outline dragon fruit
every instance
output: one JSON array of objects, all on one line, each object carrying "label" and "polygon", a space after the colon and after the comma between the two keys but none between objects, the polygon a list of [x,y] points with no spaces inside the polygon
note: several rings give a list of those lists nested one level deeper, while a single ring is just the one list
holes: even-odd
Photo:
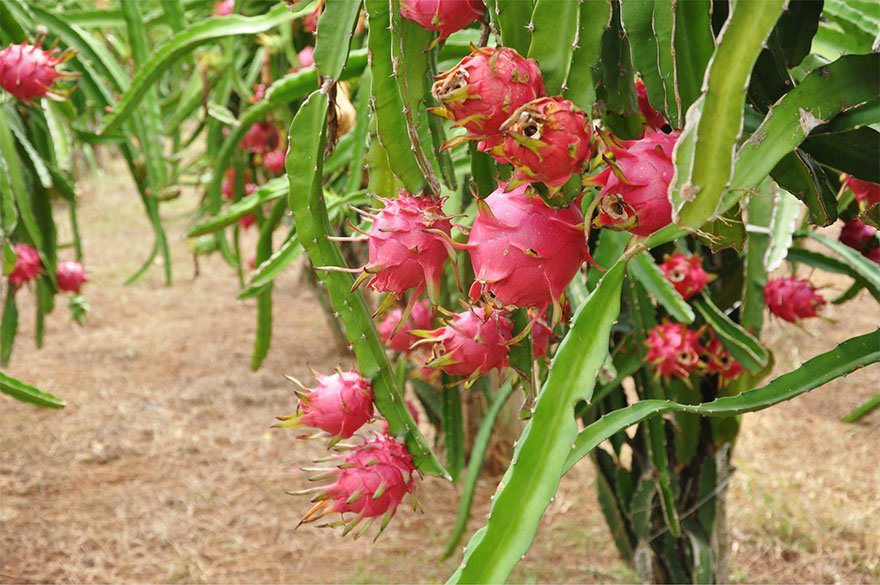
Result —
[{"label": "dragon fruit", "polygon": [[880,242],[877,237],[877,230],[873,227],[866,224],[856,218],[846,220],[839,236],[839,241],[859,252],[868,258],[872,250],[877,248]]},{"label": "dragon fruit", "polygon": [[298,52],[297,57],[301,68],[308,68],[314,66],[314,48],[311,46],[307,46]]},{"label": "dragon fruit", "polygon": [[275,174],[280,174],[285,171],[286,159],[286,148],[280,147],[267,153],[263,157],[263,167],[269,172]]},{"label": "dragon fruit", "polygon": [[411,330],[426,330],[431,328],[433,319],[429,303],[426,299],[414,303],[407,321],[401,327],[400,323],[405,311],[398,307],[389,312],[377,326],[378,331],[383,342],[387,346],[400,353],[408,353],[413,343],[417,342],[418,338],[410,333]]},{"label": "dragon fruit", "polygon": [[451,224],[449,218],[442,213],[442,202],[429,197],[416,197],[402,190],[396,199],[380,199],[386,207],[373,213],[360,212],[372,220],[372,226],[366,234],[369,247],[369,261],[356,285],[372,276],[367,286],[373,290],[391,293],[399,299],[407,290],[415,289],[417,297],[426,287],[431,299],[437,299],[439,283],[446,261],[453,253],[450,241]]},{"label": "dragon fruit", "polygon": [[311,501],[316,503],[304,516],[301,523],[313,522],[331,514],[343,514],[343,519],[328,526],[344,526],[344,536],[360,525],[356,537],[366,532],[375,518],[384,516],[380,529],[380,534],[393,517],[405,496],[414,492],[416,470],[408,451],[393,438],[385,435],[377,435],[371,439],[350,449],[339,464],[310,479],[314,481],[332,480],[331,484],[323,487],[304,490],[299,494],[315,494]]},{"label": "dragon fruit", "polygon": [[235,0],[222,0],[214,4],[213,12],[215,16],[228,16],[232,14],[234,10],[235,4]]},{"label": "dragon fruit", "polygon": [[532,350],[534,359],[539,359],[547,356],[550,342],[553,332],[552,330],[543,319],[538,319],[533,325],[531,330],[532,342]]},{"label": "dragon fruit", "polygon": [[280,140],[278,129],[270,122],[254,123],[242,139],[240,143],[241,148],[256,153],[265,154],[278,148]]},{"label": "dragon fruit", "polygon": [[[235,195],[236,177],[237,179],[236,170],[233,168],[229,168],[225,173],[224,177],[221,183],[221,192],[224,198],[229,201],[233,200]],[[246,196],[250,194],[257,188],[251,181],[251,176],[250,172],[246,170],[244,174],[245,192]]]},{"label": "dragon fruit", "polygon": [[13,288],[18,288],[23,284],[31,281],[35,279],[42,269],[41,261],[37,250],[26,244],[16,244],[14,248],[16,259],[13,270],[9,275],[9,280],[12,284]]},{"label": "dragon fruit", "polygon": [[547,206],[539,196],[529,194],[529,186],[523,185],[507,193],[501,185],[481,203],[466,246],[469,252],[476,279],[470,291],[471,298],[475,300],[482,296],[501,306],[532,307],[544,308],[557,301],[589,255],[582,228],[583,216],[577,205],[558,210]]},{"label": "dragon fruit", "polygon": [[75,51],[69,49],[60,53],[54,48],[42,50],[42,40],[38,40],[33,44],[26,42],[19,44],[11,44],[0,52],[0,87],[25,103],[45,97],[57,100],[64,99],[63,92],[55,92],[52,87],[56,80],[74,78],[76,74],[57,70],[57,66],[75,57]]},{"label": "dragon fruit", "polygon": [[710,281],[709,275],[704,271],[700,257],[693,255],[687,255],[680,252],[676,252],[665,257],[663,262],[659,266],[665,277],[681,295],[683,299],[688,300],[701,291]]},{"label": "dragon fruit", "polygon": [[858,179],[848,174],[844,181],[844,186],[848,188],[853,192],[855,199],[866,207],[871,207],[880,204],[880,184],[870,182]]},{"label": "dragon fruit", "polygon": [[508,365],[508,343],[513,338],[513,326],[511,320],[495,311],[489,315],[481,307],[473,307],[451,316],[446,325],[432,331],[424,332],[425,339],[419,343],[433,342],[433,360],[426,365],[439,369],[450,375],[467,376],[470,382],[493,369],[500,369]]},{"label": "dragon fruit", "polygon": [[738,361],[734,359],[717,338],[713,336],[706,348],[704,353],[706,371],[709,373],[716,373],[723,379],[730,380],[740,375],[743,370],[742,366]]},{"label": "dragon fruit", "polygon": [[877,264],[880,264],[880,247],[874,247],[863,253],[865,257]]},{"label": "dragon fruit", "polygon": [[645,343],[648,349],[646,359],[655,369],[658,374],[667,377],[687,378],[690,373],[701,366],[700,355],[705,352],[699,342],[700,332],[688,329],[686,324],[667,322],[658,325],[651,329]]},{"label": "dragon fruit", "polygon": [[400,5],[401,16],[416,23],[423,28],[440,33],[438,40],[442,40],[482,18],[484,10],[484,4],[482,0],[401,0]]},{"label": "dragon fruit", "polygon": [[552,189],[557,189],[566,183],[572,175],[579,172],[591,155],[591,128],[588,116],[569,101],[558,97],[542,97],[519,107],[501,127],[503,138],[501,144],[494,148],[493,152],[502,155],[517,171],[514,183],[531,182],[542,182]]},{"label": "dragon fruit", "polygon": [[59,290],[79,294],[82,286],[88,281],[84,268],[81,263],[74,261],[66,261],[58,264],[56,271],[56,279]]},{"label": "dragon fruit", "polygon": [[661,113],[652,107],[648,99],[646,86],[642,80],[638,79],[635,84],[640,112],[644,116],[646,125],[654,129],[659,129],[669,124]]},{"label": "dragon fruit", "polygon": [[436,115],[455,121],[455,126],[464,128],[468,131],[463,137],[451,140],[448,145],[453,145],[463,140],[479,140],[478,149],[486,152],[501,141],[500,127],[519,107],[545,94],[545,89],[539,68],[534,61],[523,57],[512,48],[474,48],[472,54],[462,59],[455,67],[440,75],[432,88],[432,94],[441,106],[429,110]]},{"label": "dragon fruit", "polygon": [[658,131],[647,131],[641,140],[624,142],[625,149],[616,152],[616,170],[609,167],[593,179],[598,183],[604,185],[599,195],[599,212],[593,223],[595,227],[603,227],[620,231],[625,230],[639,236],[647,236],[670,223],[672,210],[667,193],[674,171],[672,152],[680,132],[668,134]]},{"label": "dragon fruit", "polygon": [[765,286],[763,291],[766,304],[770,312],[788,322],[796,323],[805,318],[819,316],[819,309],[826,304],[826,300],[816,293],[816,289],[808,281],[794,277],[788,277],[769,280]]},{"label": "dragon fruit", "polygon": [[318,383],[314,388],[308,388],[295,379],[290,378],[299,388],[296,393],[300,400],[297,412],[293,415],[278,419],[285,422],[277,426],[288,428],[310,427],[325,431],[337,440],[350,437],[373,417],[373,391],[368,381],[355,371],[344,372],[340,371],[330,376],[316,375]]}]

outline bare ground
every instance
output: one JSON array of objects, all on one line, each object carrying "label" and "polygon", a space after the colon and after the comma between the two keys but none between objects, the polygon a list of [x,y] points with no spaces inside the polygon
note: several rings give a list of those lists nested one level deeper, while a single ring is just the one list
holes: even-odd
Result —
[{"label": "bare ground", "polygon": [[[91,179],[84,190],[81,219],[92,282],[86,291],[93,310],[85,328],[72,325],[61,306],[49,321],[44,350],[34,350],[27,310],[10,373],[65,397],[69,407],[57,412],[38,410],[0,395],[0,582],[204,582],[227,583],[292,582],[438,582],[446,578],[458,560],[437,561],[455,516],[456,488],[439,480],[425,479],[418,488],[425,514],[403,510],[377,543],[340,539],[336,533],[308,526],[294,529],[307,502],[284,494],[305,482],[299,467],[325,452],[320,444],[295,440],[292,433],[268,429],[274,418],[293,409],[292,389],[281,373],[308,378],[307,362],[322,371],[351,361],[335,347],[331,332],[310,292],[299,287],[296,274],[284,275],[276,293],[274,349],[262,370],[253,374],[248,368],[255,313],[253,304],[234,302],[234,274],[217,257],[202,262],[202,276],[195,281],[182,238],[192,200],[165,207],[174,247],[176,284],[164,288],[157,267],[135,286],[121,286],[149,248],[151,238],[136,195],[113,164],[104,176]],[[879,413],[854,426],[838,420],[880,387],[880,367],[867,368],[785,405],[747,417],[734,459],[738,469],[729,496],[733,580],[737,582],[792,582],[865,583],[880,581]],[[512,577],[517,582],[631,582],[635,575],[618,559],[595,500],[592,468],[583,463],[564,479],[531,552]],[[766,337],[776,353],[780,373],[851,335],[872,330],[880,320],[876,304],[864,297],[828,312],[839,324],[814,319],[803,329],[775,323]],[[495,481],[487,477],[478,490],[473,528],[483,519]]]}]

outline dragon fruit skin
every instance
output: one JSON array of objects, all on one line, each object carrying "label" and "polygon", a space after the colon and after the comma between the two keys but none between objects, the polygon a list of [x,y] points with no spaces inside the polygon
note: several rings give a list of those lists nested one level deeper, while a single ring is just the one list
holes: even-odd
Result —
[{"label": "dragon fruit skin", "polygon": [[408,353],[411,349],[412,344],[418,341],[418,338],[409,332],[413,330],[429,330],[432,326],[433,316],[431,311],[430,304],[427,300],[421,300],[414,303],[407,321],[394,333],[398,327],[403,316],[404,310],[398,307],[388,312],[384,318],[377,325],[380,336],[384,344],[399,353]]},{"label": "dragon fruit skin", "polygon": [[401,0],[400,5],[401,16],[416,23],[423,28],[440,33],[439,40],[443,40],[451,34],[460,30],[481,19],[485,8],[482,0]]},{"label": "dragon fruit skin", "polygon": [[808,281],[792,277],[769,280],[763,290],[766,305],[773,314],[788,322],[797,323],[802,319],[819,316],[819,309],[826,304],[826,300],[816,293],[816,289]]},{"label": "dragon fruit skin", "polygon": [[666,322],[653,327],[647,337],[645,343],[648,349],[646,359],[655,369],[658,374],[665,377],[687,378],[691,372],[701,367],[700,355],[705,352],[699,342],[700,335],[698,331],[688,329],[686,325],[680,323]]},{"label": "dragon fruit skin", "polygon": [[318,383],[314,388],[307,388],[294,380],[301,388],[296,392],[300,400],[297,412],[293,416],[282,418],[285,427],[310,427],[324,431],[336,439],[345,439],[350,437],[372,418],[374,409],[373,400],[373,391],[368,381],[355,371],[344,372],[340,371],[330,376],[316,375]]},{"label": "dragon fruit skin", "polygon": [[848,174],[844,181],[844,186],[848,188],[853,192],[855,199],[866,207],[871,207],[880,204],[880,184],[870,182],[858,179]]},{"label": "dragon fruit skin", "polygon": [[705,365],[707,373],[717,373],[722,379],[729,380],[735,378],[741,374],[743,370],[742,365],[738,361],[734,359],[714,335],[712,339],[705,348]]},{"label": "dragon fruit skin", "polygon": [[710,280],[709,276],[703,269],[701,258],[695,255],[687,255],[680,252],[676,252],[666,256],[664,260],[659,266],[665,277],[681,295],[684,300],[688,300],[704,289]]},{"label": "dragon fruit skin", "polygon": [[584,217],[576,204],[564,209],[554,209],[546,205],[539,196],[528,196],[529,186],[523,185],[506,193],[502,185],[485,199],[472,226],[467,245],[476,279],[470,291],[472,300],[484,296],[503,306],[543,308],[558,300],[583,263],[589,256],[582,227]]},{"label": "dragon fruit skin", "polygon": [[26,244],[15,244],[14,249],[16,259],[13,270],[8,276],[9,280],[14,288],[18,288],[23,284],[31,281],[35,279],[42,269],[41,261],[37,250]]},{"label": "dragon fruit skin", "polygon": [[503,140],[492,152],[504,158],[515,167],[517,182],[542,182],[552,189],[558,188],[565,184],[573,174],[580,172],[591,155],[591,128],[588,116],[569,101],[558,97],[543,97],[532,101],[518,108],[502,126]]},{"label": "dragon fruit skin", "polygon": [[446,325],[429,333],[428,339],[433,342],[434,359],[427,365],[441,369],[448,375],[464,376],[473,379],[494,369],[500,369],[507,366],[509,350],[506,344],[513,338],[513,324],[508,318],[495,312],[489,317],[482,308],[476,307],[453,315]]},{"label": "dragon fruit skin", "polygon": [[311,522],[332,514],[350,514],[355,516],[344,517],[338,525],[345,525],[344,535],[366,520],[358,535],[366,531],[374,518],[384,516],[380,533],[395,514],[405,495],[414,493],[416,471],[410,455],[405,448],[392,437],[378,434],[362,444],[351,448],[337,466],[312,479],[316,481],[322,479],[333,479],[331,484],[315,490],[305,490],[306,493],[318,491],[312,500],[315,504],[304,516],[301,523]]},{"label": "dragon fruit skin", "polygon": [[81,263],[74,261],[66,261],[58,264],[56,271],[56,279],[59,290],[66,292],[80,293],[82,285],[89,281],[84,268]]},{"label": "dragon fruit skin", "polygon": [[870,258],[873,250],[880,246],[880,241],[877,237],[877,230],[873,227],[866,224],[856,218],[852,218],[846,220],[838,238],[840,242],[858,251],[864,256]]},{"label": "dragon fruit skin", "polygon": [[298,52],[297,57],[301,68],[308,68],[314,66],[314,48],[311,46],[307,46]]},{"label": "dragon fruit skin", "polygon": [[531,332],[533,356],[536,360],[547,356],[550,342],[553,332],[543,319],[539,319],[533,324]]},{"label": "dragon fruit skin", "polygon": [[281,174],[285,172],[286,166],[286,149],[282,148],[278,148],[267,153],[263,157],[263,167],[269,172],[275,174]]},{"label": "dragon fruit skin", "polygon": [[647,89],[644,83],[641,79],[637,79],[635,85],[637,94],[639,109],[645,119],[646,125],[654,129],[659,129],[668,124],[668,123],[661,113],[652,107],[647,96]]},{"label": "dragon fruit skin", "polygon": [[232,14],[234,10],[235,4],[235,0],[222,0],[214,4],[213,13],[216,16],[228,16]]},{"label": "dragon fruit skin", "polygon": [[41,40],[33,44],[27,42],[19,44],[11,44],[0,52],[0,87],[21,101],[28,103],[47,96],[54,99],[62,99],[58,93],[53,92],[52,87],[56,80],[75,76],[57,69],[60,64],[74,57],[75,52],[69,50],[59,54],[56,49],[45,50],[41,49]]},{"label": "dragon fruit skin", "polygon": [[427,288],[432,300],[436,298],[445,263],[452,253],[449,237],[452,227],[448,217],[443,214],[441,202],[429,197],[416,197],[402,190],[396,199],[380,199],[386,206],[373,214],[367,214],[372,220],[372,225],[367,234],[369,250],[369,259],[359,283],[368,276],[373,275],[367,286],[373,290],[391,293],[399,299],[408,290],[415,289],[417,295]]},{"label": "dragon fruit skin", "polygon": [[242,139],[240,143],[241,148],[256,153],[264,154],[272,151],[278,148],[280,140],[280,136],[277,128],[271,122],[263,122],[253,124]]},{"label": "dragon fruit skin", "polygon": [[672,209],[667,193],[674,171],[672,152],[680,132],[666,133],[650,130],[640,140],[624,142],[625,149],[616,152],[616,165],[625,179],[620,178],[610,167],[594,178],[603,187],[599,195],[599,213],[593,223],[595,227],[603,227],[621,231],[626,230],[638,236],[647,236],[670,223],[672,219]]},{"label": "dragon fruit skin", "polygon": [[434,114],[455,121],[454,126],[466,128],[468,139],[479,140],[478,149],[486,152],[501,141],[500,127],[519,107],[545,94],[545,89],[539,68],[534,61],[523,57],[512,48],[478,48],[464,58],[453,68],[439,76],[432,88],[432,93],[441,106],[430,110]]}]

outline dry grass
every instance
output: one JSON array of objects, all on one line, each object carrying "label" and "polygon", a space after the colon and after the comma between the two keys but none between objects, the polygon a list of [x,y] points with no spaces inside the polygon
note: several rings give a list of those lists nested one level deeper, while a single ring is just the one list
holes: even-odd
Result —
[{"label": "dry grass", "polygon": [[[85,329],[69,324],[62,307],[49,322],[45,349],[36,352],[28,338],[32,325],[26,318],[10,372],[67,398],[68,408],[59,412],[43,411],[0,397],[0,582],[205,582],[228,583],[287,582],[438,582],[450,573],[456,561],[436,561],[453,520],[457,488],[429,478],[419,486],[425,515],[403,511],[378,542],[342,540],[332,532],[311,527],[293,530],[306,502],[283,495],[304,481],[297,468],[324,452],[321,444],[296,441],[292,433],[268,430],[275,417],[293,408],[292,392],[282,372],[307,378],[306,363],[324,371],[351,359],[336,350],[328,326],[308,291],[299,289],[295,273],[284,276],[276,291],[275,347],[261,372],[248,371],[255,307],[234,302],[234,274],[216,257],[202,263],[202,277],[193,281],[182,239],[187,201],[166,208],[175,249],[177,283],[172,289],[162,286],[158,268],[132,288],[120,285],[150,246],[150,235],[135,194],[113,166],[105,177],[92,179],[80,210],[93,282],[86,291],[94,310]],[[878,369],[871,367],[798,400],[746,419],[735,461],[739,469],[730,496],[733,577],[740,582],[872,582],[880,580],[880,541],[877,413],[859,425],[844,425],[837,420],[880,386]],[[517,582],[630,582],[635,576],[617,558],[594,497],[592,468],[583,464],[565,478],[531,552],[513,576]],[[834,311],[839,327],[817,320],[803,330],[774,324],[769,335],[782,371],[852,334],[871,330],[879,321],[875,303],[861,299]],[[481,482],[473,527],[484,517],[494,480]]]}]

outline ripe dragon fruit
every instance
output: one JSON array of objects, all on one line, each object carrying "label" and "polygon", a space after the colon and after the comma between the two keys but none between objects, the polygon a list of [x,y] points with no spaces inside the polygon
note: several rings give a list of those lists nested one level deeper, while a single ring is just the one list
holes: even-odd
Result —
[{"label": "ripe dragon fruit", "polygon": [[492,151],[503,156],[517,170],[514,183],[533,182],[542,182],[552,190],[557,189],[566,183],[572,175],[579,172],[591,155],[591,128],[588,116],[569,101],[558,97],[543,97],[519,107],[502,126],[503,138],[501,144]]},{"label": "ripe dragon fruit", "polygon": [[743,370],[742,366],[738,361],[734,359],[717,338],[713,336],[712,339],[706,347],[704,356],[705,360],[705,365],[707,373],[716,373],[723,379],[729,380],[735,378],[741,374]]},{"label": "ripe dragon fruit", "polygon": [[296,393],[300,400],[297,412],[293,415],[278,419],[284,422],[278,426],[284,428],[312,427],[327,432],[336,440],[349,438],[373,417],[373,391],[368,381],[355,371],[344,372],[340,371],[330,376],[316,375],[319,384],[313,388],[308,388],[295,379],[289,377],[299,388]]},{"label": "ripe dragon fruit", "polygon": [[500,369],[508,365],[508,346],[505,344],[513,339],[513,326],[510,320],[496,311],[489,316],[483,308],[475,307],[453,315],[445,326],[423,334],[426,338],[419,343],[433,342],[433,360],[428,363],[429,367],[439,368],[448,374],[469,377],[469,382],[494,369]]},{"label": "ripe dragon fruit", "polygon": [[16,255],[16,259],[13,270],[9,275],[9,280],[15,290],[22,285],[35,279],[42,269],[41,261],[37,250],[26,244],[16,244],[13,249]]},{"label": "ripe dragon fruit", "polygon": [[794,277],[788,277],[769,280],[765,286],[763,291],[766,304],[770,312],[788,322],[796,323],[805,318],[819,316],[819,309],[826,304],[826,300],[816,293],[816,289],[808,281]]},{"label": "ripe dragon fruit", "polygon": [[408,493],[414,498],[416,468],[408,451],[393,438],[383,435],[377,436],[349,450],[337,466],[327,469],[317,469],[323,473],[309,479],[315,481],[333,480],[331,485],[294,492],[302,495],[313,494],[314,505],[303,517],[300,524],[315,521],[332,514],[342,514],[344,518],[327,526],[345,526],[343,536],[360,526],[355,538],[365,533],[377,517],[384,516],[379,530],[380,534],[394,516],[399,505]]},{"label": "ripe dragon fruit", "polygon": [[438,41],[442,40],[482,18],[484,10],[484,4],[482,0],[401,0],[400,5],[401,16],[416,23],[423,28],[440,33]]},{"label": "ripe dragon fruit", "polygon": [[679,251],[665,257],[663,262],[659,266],[665,277],[681,295],[683,299],[688,300],[701,291],[710,281],[709,275],[704,271],[700,257],[695,255],[685,255]]},{"label": "ripe dragon fruit", "polygon": [[858,251],[864,256],[870,258],[879,254],[875,251],[880,245],[880,241],[877,237],[877,230],[873,227],[866,224],[856,218],[846,219],[839,236],[839,241],[852,248]]},{"label": "ripe dragon fruit", "polygon": [[81,263],[74,261],[66,261],[58,264],[56,271],[56,279],[59,290],[79,294],[82,286],[88,281],[84,268]]},{"label": "ripe dragon fruit", "polygon": [[431,299],[437,299],[439,283],[446,261],[453,253],[450,241],[451,224],[449,218],[443,214],[441,201],[428,197],[416,197],[402,190],[396,199],[380,199],[386,207],[373,213],[360,212],[372,220],[372,226],[366,234],[369,247],[369,260],[355,286],[372,277],[367,286],[376,291],[388,292],[399,299],[408,290],[414,289],[417,297],[426,287]]},{"label": "ripe dragon fruit", "polygon": [[687,378],[690,373],[701,366],[700,355],[705,352],[699,342],[700,332],[688,329],[686,325],[681,323],[666,322],[655,326],[649,333],[645,342],[648,350],[646,359],[655,369],[658,374],[664,377]]},{"label": "ripe dragon fruit", "polygon": [[18,99],[27,103],[45,97],[57,100],[64,99],[63,92],[55,92],[52,87],[56,80],[74,78],[76,74],[57,70],[57,66],[75,57],[75,51],[69,50],[59,53],[54,47],[44,51],[41,47],[42,40],[38,40],[33,44],[26,42],[19,44],[11,44],[0,52],[0,87]]},{"label": "ripe dragon fruit", "polygon": [[654,129],[659,129],[669,124],[662,114],[652,107],[648,99],[647,93],[647,89],[644,83],[641,79],[637,79],[635,85],[637,94],[639,109],[645,119],[646,125]]},{"label": "ripe dragon fruit", "polygon": [[430,304],[427,300],[421,300],[414,303],[407,321],[401,327],[400,323],[405,311],[398,307],[389,312],[377,326],[378,331],[383,342],[387,346],[400,353],[408,353],[413,343],[417,342],[418,338],[410,333],[411,330],[426,330],[431,328],[433,319]]},{"label": "ripe dragon fruit", "polygon": [[234,10],[235,4],[235,0],[222,0],[214,4],[213,13],[216,16],[228,16],[232,14]]},{"label": "ripe dragon fruit", "polygon": [[275,174],[282,174],[285,170],[287,153],[285,148],[278,148],[267,153],[263,157],[263,167],[269,172]]},{"label": "ripe dragon fruit", "polygon": [[478,151],[488,151],[501,141],[500,127],[519,107],[545,94],[545,89],[539,68],[534,61],[523,57],[512,48],[477,48],[450,70],[440,75],[432,88],[432,94],[441,106],[428,110],[436,115],[455,121],[454,126],[466,128],[467,133],[461,137],[450,140],[446,145],[451,146],[465,140],[479,140]]},{"label": "ripe dragon fruit", "polygon": [[240,143],[241,148],[256,153],[265,154],[278,148],[280,140],[280,136],[277,128],[270,122],[254,123],[242,139]]},{"label": "ripe dragon fruit", "polygon": [[639,236],[647,236],[670,223],[672,210],[667,191],[674,172],[672,153],[679,131],[668,134],[658,131],[647,131],[641,140],[624,142],[625,149],[615,153],[617,172],[610,167],[593,179],[598,183],[604,185],[599,195],[599,212],[593,223],[594,227],[603,227],[620,231],[625,230]]},{"label": "ripe dragon fruit", "polygon": [[547,356],[550,342],[553,332],[552,330],[543,319],[538,319],[533,325],[531,331],[533,356],[536,360]]},{"label": "ripe dragon fruit", "polygon": [[482,296],[501,306],[532,307],[544,308],[557,301],[589,255],[582,227],[583,216],[577,205],[557,210],[546,205],[539,196],[529,193],[529,186],[523,185],[507,193],[501,185],[481,203],[465,247],[469,252],[476,280],[470,290],[470,297],[475,300]]},{"label": "ripe dragon fruit", "polygon": [[298,52],[297,57],[301,68],[308,68],[314,66],[314,48],[311,46],[307,46]]},{"label": "ripe dragon fruit", "polygon": [[880,204],[880,184],[870,182],[858,179],[849,175],[847,175],[844,181],[844,186],[850,189],[853,193],[856,200],[865,207],[868,208]]}]

